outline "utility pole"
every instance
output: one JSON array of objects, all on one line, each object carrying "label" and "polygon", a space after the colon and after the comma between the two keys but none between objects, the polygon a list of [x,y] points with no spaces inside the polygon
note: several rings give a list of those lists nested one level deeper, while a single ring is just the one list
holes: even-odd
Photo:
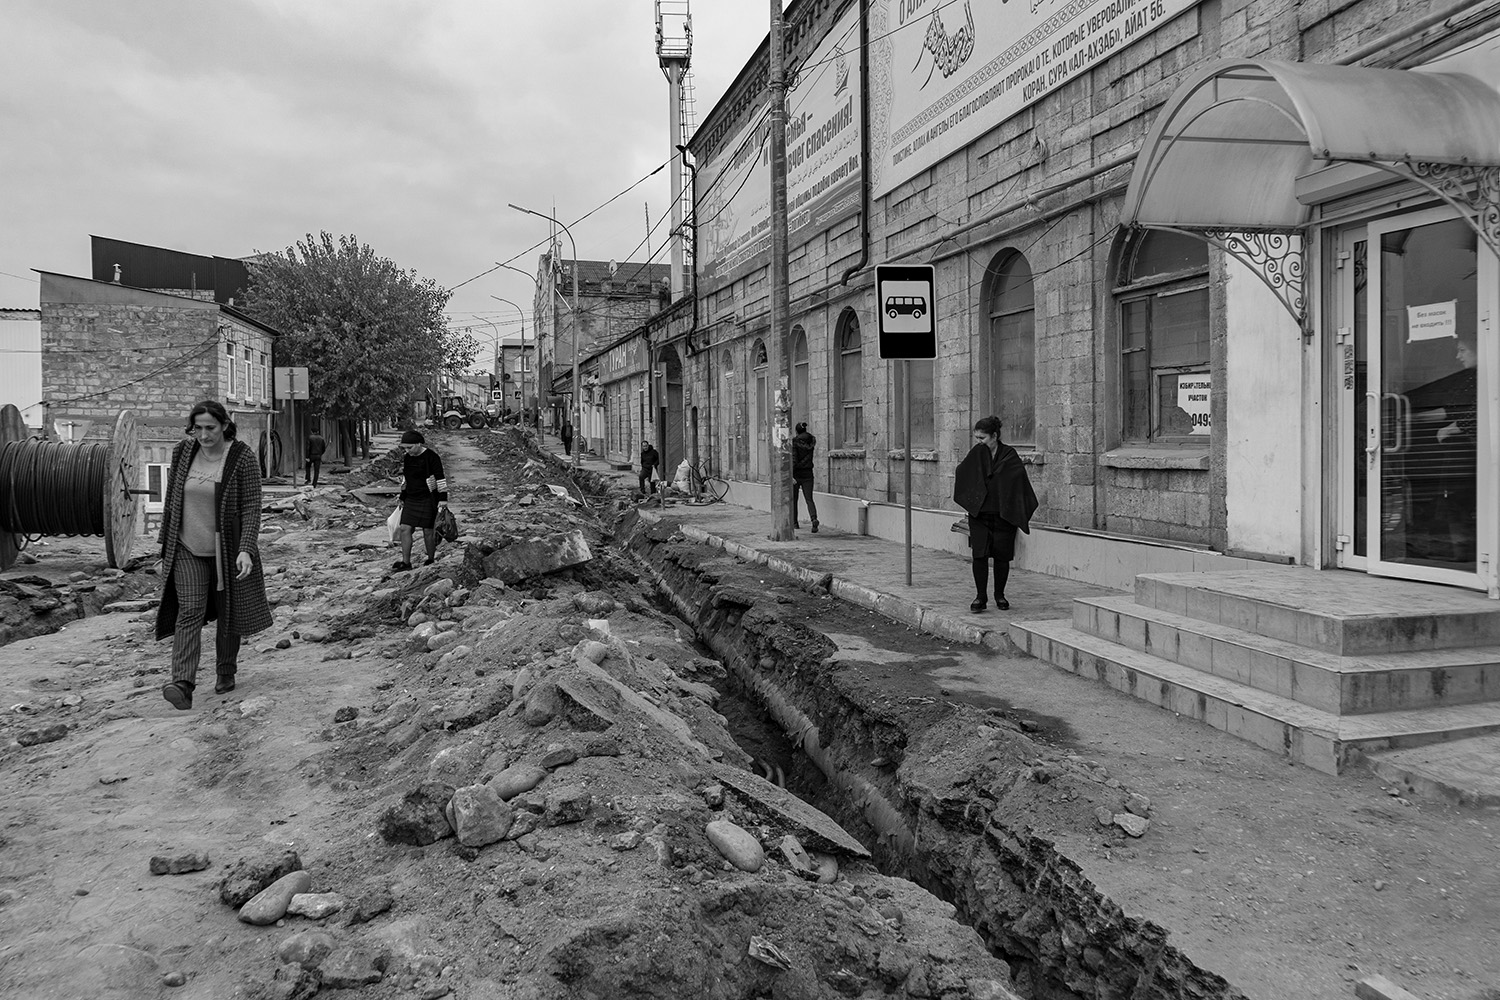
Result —
[{"label": "utility pole", "polygon": [[771,195],[770,204],[771,242],[770,293],[771,305],[770,356],[775,372],[775,395],[770,430],[770,459],[772,522],[771,541],[789,541],[794,538],[789,493],[791,486],[789,344],[788,330],[790,317],[788,255],[786,116],[786,87],[784,45],[784,25],[781,0],[770,0],[771,23],[769,40],[770,152]]},{"label": "utility pole", "polygon": [[580,336],[579,325],[581,317],[578,306],[579,286],[579,262],[576,244],[569,228],[554,217],[510,203],[509,207],[520,212],[546,219],[562,229],[567,236],[573,251],[572,286],[572,392],[572,424],[574,436],[574,446],[572,454],[572,464],[576,472],[581,464],[581,453],[582,409],[579,358]]}]

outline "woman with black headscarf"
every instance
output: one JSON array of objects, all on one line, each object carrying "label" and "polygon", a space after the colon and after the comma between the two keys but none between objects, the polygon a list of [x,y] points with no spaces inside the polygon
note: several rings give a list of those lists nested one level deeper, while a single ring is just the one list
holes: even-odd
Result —
[{"label": "woman with black headscarf", "polygon": [[973,575],[977,596],[970,606],[971,611],[981,612],[987,609],[988,563],[991,558],[995,563],[995,606],[1002,611],[1011,607],[1005,595],[1010,563],[1013,558],[1017,530],[1029,533],[1029,522],[1039,503],[1018,453],[1000,440],[1001,420],[995,416],[987,416],[975,422],[973,434],[975,444],[956,470],[954,500],[967,511]]}]

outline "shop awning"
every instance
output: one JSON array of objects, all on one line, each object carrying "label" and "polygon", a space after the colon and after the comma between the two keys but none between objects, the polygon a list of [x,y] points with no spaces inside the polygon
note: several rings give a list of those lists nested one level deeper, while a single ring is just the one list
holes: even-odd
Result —
[{"label": "shop awning", "polygon": [[1295,178],[1326,162],[1346,161],[1398,167],[1403,174],[1419,164],[1469,168],[1500,167],[1500,92],[1472,76],[1334,65],[1232,60],[1211,66],[1180,87],[1164,105],[1138,156],[1127,193],[1122,224],[1191,230],[1249,232],[1293,232],[1307,224],[1310,209],[1295,198]]}]

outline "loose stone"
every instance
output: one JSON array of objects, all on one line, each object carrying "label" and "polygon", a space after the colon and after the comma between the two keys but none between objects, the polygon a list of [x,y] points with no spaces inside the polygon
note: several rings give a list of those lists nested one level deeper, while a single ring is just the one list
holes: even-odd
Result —
[{"label": "loose stone", "polygon": [[592,803],[591,793],[581,785],[566,785],[553,790],[546,795],[544,812],[546,825],[553,826],[582,821],[585,817]]},{"label": "loose stone", "polygon": [[508,800],[519,794],[529,791],[534,788],[547,776],[547,772],[536,765],[521,763],[506,768],[494,777],[489,783],[502,800]]},{"label": "loose stone", "polygon": [[327,933],[320,931],[302,931],[285,939],[278,945],[277,954],[280,961],[286,964],[295,964],[306,970],[315,969],[324,958],[333,951],[335,940]]},{"label": "loose stone", "polygon": [[334,893],[300,893],[291,897],[285,914],[305,917],[311,919],[323,919],[344,909],[348,901],[341,895]]},{"label": "loose stone", "polygon": [[747,831],[728,820],[716,820],[707,824],[705,832],[711,844],[733,865],[740,870],[753,873],[760,870],[765,861],[764,850],[756,839]]},{"label": "loose stone", "polygon": [[510,830],[514,819],[513,811],[490,785],[478,784],[459,788],[454,794],[448,808],[448,816],[460,844],[467,847],[479,848],[502,840]]},{"label": "loose stone", "polygon": [[312,881],[311,874],[303,869],[284,876],[264,889],[242,907],[239,912],[239,919],[244,922],[262,926],[272,924],[286,915],[287,909],[293,896],[310,891]]},{"label": "loose stone", "polygon": [[1125,804],[1126,811],[1142,817],[1149,817],[1151,801],[1146,795],[1136,792],[1132,792],[1127,797]]},{"label": "loose stone", "polygon": [[149,862],[149,870],[151,874],[156,875],[189,873],[204,870],[210,866],[210,858],[206,852],[186,852],[172,856],[152,856]]},{"label": "loose stone", "polygon": [[1138,838],[1144,836],[1150,825],[1150,820],[1132,813],[1120,813],[1113,816],[1113,822],[1130,836]]},{"label": "loose stone", "polygon": [[343,723],[352,721],[358,717],[359,711],[357,707],[351,706],[345,706],[337,709],[332,720],[336,723]]}]

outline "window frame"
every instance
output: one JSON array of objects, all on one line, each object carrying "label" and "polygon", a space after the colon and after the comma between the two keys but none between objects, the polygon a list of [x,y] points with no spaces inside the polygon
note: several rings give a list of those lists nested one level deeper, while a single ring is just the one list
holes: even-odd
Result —
[{"label": "window frame", "polygon": [[[1036,274],[1024,252],[1013,247],[1006,247],[996,253],[987,271],[988,286],[984,305],[987,322],[989,356],[986,374],[986,387],[991,397],[988,401],[990,412],[1001,417],[1005,425],[1003,436],[1008,443],[1027,449],[1035,449],[1037,441],[1036,308]],[[1003,320],[1030,315],[1030,434],[1017,437],[1020,420],[1014,411],[1008,410],[999,397],[1003,381],[1003,371],[998,369],[1004,339],[998,328]],[[1016,261],[1025,266],[1031,299],[1025,307],[1002,308],[1002,284],[1011,277]]]},{"label": "window frame", "polygon": [[[861,322],[853,309],[847,309],[840,315],[837,327],[838,364],[834,371],[837,390],[838,412],[835,429],[839,448],[859,449],[865,446],[867,434],[864,418],[863,339]],[[846,371],[850,358],[857,358],[858,384],[851,387],[849,378]],[[851,415],[857,424],[858,433],[850,436],[848,424]],[[847,345],[851,333],[859,340],[852,349]]]},{"label": "window frame", "polygon": [[[1118,404],[1115,408],[1119,439],[1123,445],[1208,448],[1214,432],[1199,435],[1163,433],[1160,424],[1162,402],[1160,384],[1163,377],[1171,375],[1212,375],[1212,286],[1206,243],[1203,265],[1155,273],[1131,281],[1140,251],[1149,236],[1136,236],[1125,248],[1119,281],[1112,290],[1117,328],[1116,348]],[[1160,300],[1200,291],[1206,292],[1202,318],[1204,333],[1202,361],[1163,365],[1153,363],[1156,302]],[[1145,351],[1146,426],[1143,431],[1130,426],[1127,356]],[[1126,348],[1127,308],[1142,302],[1147,310],[1144,346]]]}]

